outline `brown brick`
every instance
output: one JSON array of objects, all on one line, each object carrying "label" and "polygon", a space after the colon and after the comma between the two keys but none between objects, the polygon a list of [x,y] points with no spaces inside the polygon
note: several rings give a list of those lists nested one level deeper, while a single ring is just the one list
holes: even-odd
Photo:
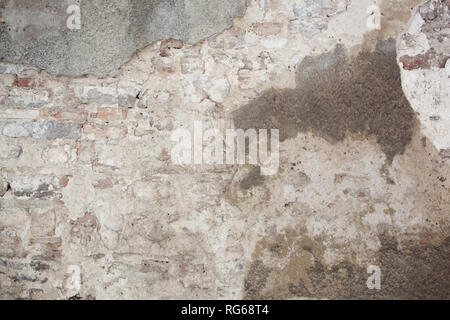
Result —
[{"label": "brown brick", "polygon": [[14,81],[13,85],[19,87],[23,87],[34,88],[35,86],[35,82],[33,79],[29,78],[18,78],[17,75]]},{"label": "brown brick", "polygon": [[89,135],[94,135],[101,138],[101,137],[113,139],[120,139],[124,138],[127,134],[128,130],[126,126],[120,126],[102,125],[91,123],[86,123],[83,127],[83,133]]},{"label": "brown brick", "polygon": [[125,120],[128,112],[127,109],[107,108],[100,108],[97,114],[97,118],[101,119],[105,121]]}]

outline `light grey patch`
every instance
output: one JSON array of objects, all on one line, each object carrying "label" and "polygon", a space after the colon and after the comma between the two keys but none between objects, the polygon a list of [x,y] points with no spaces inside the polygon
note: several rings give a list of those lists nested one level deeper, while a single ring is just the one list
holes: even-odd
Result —
[{"label": "light grey patch", "polygon": [[17,64],[6,63],[0,62],[0,73],[3,74],[19,74],[25,71],[30,70],[39,70],[39,69],[32,66],[23,65]]},{"label": "light grey patch", "polygon": [[303,59],[299,66],[297,75],[297,79],[300,83],[303,80],[307,80],[308,78],[321,73],[327,70],[331,69],[335,69],[339,68],[339,65],[345,63],[346,59],[346,51],[343,45],[337,45],[333,51],[327,52],[322,54],[318,56],[308,56]]},{"label": "light grey patch", "polygon": [[77,139],[81,138],[81,124],[67,123],[58,122],[56,121],[47,120],[42,122],[25,122],[15,121],[8,122],[3,125],[2,133],[3,135],[11,138],[32,137],[38,139]]},{"label": "light grey patch", "polygon": [[291,184],[294,188],[299,189],[301,189],[305,187],[311,183],[311,178],[308,176],[303,172],[288,172],[287,178],[287,182]]},{"label": "light grey patch", "polygon": [[310,38],[321,31],[327,29],[330,17],[345,11],[349,1],[345,0],[341,1],[327,1],[305,0],[296,2],[293,8],[293,13],[297,19],[291,21],[288,27],[290,33],[299,33],[306,37]]},{"label": "light grey patch", "polygon": [[11,121],[10,122],[6,122],[3,126],[2,130],[2,134],[5,136],[13,138],[26,137],[31,137],[33,132],[34,126],[35,125],[31,122],[25,122],[23,123]]},{"label": "light grey patch", "polygon": [[323,29],[325,29],[324,25],[318,27],[305,22],[301,20],[293,20],[289,22],[288,29],[289,33],[294,34],[295,34],[299,33],[308,38],[312,38],[312,37]]},{"label": "light grey patch", "polygon": [[10,143],[2,143],[1,147],[0,148],[0,159],[15,159],[19,158],[23,151],[21,146],[9,144]]},{"label": "light grey patch", "polygon": [[91,103],[108,104],[110,105],[115,104],[118,102],[118,98],[117,94],[111,94],[98,91],[96,88],[90,88],[92,89],[88,89],[86,93],[85,93],[81,96],[83,104],[84,103]]},{"label": "light grey patch", "polygon": [[9,92],[8,98],[15,103],[24,105],[24,106],[33,108],[37,108],[41,107],[45,105],[49,99],[49,94],[47,91],[31,90],[23,88],[12,88]]},{"label": "light grey patch", "polygon": [[450,149],[444,149],[440,150],[440,156],[445,159],[450,159]]},{"label": "light grey patch", "polygon": [[118,103],[120,107],[124,107],[131,108],[135,106],[139,92],[140,92],[139,89],[125,89],[119,88],[118,91],[119,96],[118,97]]},{"label": "light grey patch", "polygon": [[34,132],[33,137],[39,138],[43,138],[51,140],[54,139],[77,139],[81,138],[81,124],[65,123],[58,122],[54,121],[46,121],[40,124],[37,124]]}]

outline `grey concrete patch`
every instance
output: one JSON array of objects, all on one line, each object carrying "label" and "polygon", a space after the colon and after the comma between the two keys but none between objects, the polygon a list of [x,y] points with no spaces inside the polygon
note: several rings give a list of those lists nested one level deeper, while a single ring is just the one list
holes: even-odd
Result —
[{"label": "grey concrete patch", "polygon": [[[68,0],[57,2],[50,0],[0,0],[0,16],[6,21],[0,24],[0,61],[30,64],[57,74],[72,75],[95,74],[107,74],[117,69],[132,56],[135,51],[155,41],[170,38],[174,38],[193,43],[217,33],[231,26],[234,18],[245,13],[246,0],[234,0],[225,2],[218,0],[173,0],[169,1],[153,0],[94,0],[90,1]],[[66,11],[70,4],[78,4],[81,11],[81,30],[72,30],[67,27],[67,21],[70,15]]]}]

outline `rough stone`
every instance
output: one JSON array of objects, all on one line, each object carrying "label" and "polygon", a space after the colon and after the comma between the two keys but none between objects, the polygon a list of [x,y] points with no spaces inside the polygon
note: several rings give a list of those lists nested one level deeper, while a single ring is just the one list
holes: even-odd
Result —
[{"label": "rough stone", "polygon": [[46,90],[42,91],[20,88],[13,88],[9,93],[9,98],[14,102],[18,104],[23,105],[27,107],[42,107],[48,102],[49,98],[49,94]]},{"label": "rough stone", "polygon": [[0,197],[3,197],[5,195],[9,188],[10,187],[8,182],[3,178],[0,181]]}]

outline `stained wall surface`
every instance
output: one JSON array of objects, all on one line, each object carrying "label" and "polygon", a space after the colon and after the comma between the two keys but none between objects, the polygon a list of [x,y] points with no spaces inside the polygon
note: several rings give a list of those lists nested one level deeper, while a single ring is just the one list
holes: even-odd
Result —
[{"label": "stained wall surface", "polygon": [[[81,30],[68,30],[66,7],[51,1],[0,0],[0,298],[11,299],[418,299],[450,298],[450,177],[449,1],[391,0],[347,0],[149,1],[117,0],[73,1],[81,10]],[[274,175],[264,175],[260,165],[202,164],[180,165],[173,161],[173,132],[180,128],[192,131],[196,122],[225,134],[227,129],[279,129],[279,168]],[[382,273],[379,289],[367,285],[371,265]],[[372,26],[378,11],[381,20],[377,28]]]}]

